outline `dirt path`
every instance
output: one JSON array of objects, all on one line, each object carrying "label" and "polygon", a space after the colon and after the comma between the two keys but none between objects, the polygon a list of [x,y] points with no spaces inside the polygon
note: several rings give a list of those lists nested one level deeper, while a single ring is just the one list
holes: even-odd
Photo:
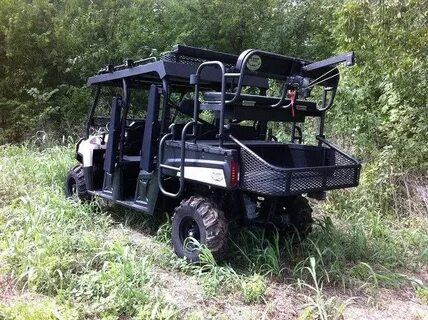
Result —
[{"label": "dirt path", "polygon": [[[157,268],[156,273],[159,278],[164,296],[167,301],[176,305],[187,314],[205,319],[234,319],[238,320],[245,319],[297,319],[302,316],[306,301],[300,296],[298,291],[286,283],[269,282],[264,303],[254,304],[245,304],[239,294],[231,294],[215,298],[207,298],[202,295],[203,291],[195,276],[185,274],[178,271],[170,271],[163,268]],[[334,290],[325,291],[327,298],[335,297],[342,302],[352,298],[353,302],[345,310],[342,318],[351,320],[362,319],[372,320],[395,319],[399,320],[406,319],[428,319],[428,306],[424,305],[415,296],[414,290],[408,289],[393,290],[381,289],[375,297],[345,295],[342,291]],[[153,239],[135,231],[131,231],[133,241],[144,245],[157,246]],[[427,286],[428,272],[424,271],[416,276]]]},{"label": "dirt path", "polygon": [[[162,296],[165,301],[176,306],[185,319],[234,319],[238,320],[255,319],[313,319],[302,317],[305,307],[305,300],[301,293],[294,288],[288,283],[269,282],[263,303],[246,304],[239,292],[225,294],[214,297],[204,297],[203,290],[196,276],[156,265],[154,269],[157,281],[152,291]],[[399,320],[404,319],[428,319],[428,306],[424,305],[415,296],[414,290],[410,289],[391,290],[380,289],[375,298],[370,297],[346,295],[339,289],[332,288],[325,290],[326,298],[334,297],[342,302],[355,297],[352,303],[344,310],[343,319],[363,319],[372,320],[395,319]],[[33,302],[44,299],[47,297],[24,290],[20,290],[16,285],[14,278],[8,275],[2,275],[0,279],[0,304],[9,306],[17,302]],[[160,248],[160,244],[154,241],[153,237],[129,229],[112,230],[111,237],[126,236],[132,244],[148,249],[147,254]],[[427,285],[428,272],[425,271],[416,276]]]},{"label": "dirt path", "polygon": [[422,304],[414,295],[414,293],[409,290],[404,289],[399,291],[384,290],[379,291],[376,299],[360,298],[346,309],[344,313],[344,319],[356,320],[359,319],[373,320],[394,319],[428,319],[428,306]]},{"label": "dirt path", "polygon": [[[223,296],[216,299],[203,297],[202,290],[194,277],[175,273],[170,273],[160,269],[158,274],[165,286],[165,297],[168,301],[177,305],[191,315],[203,315],[203,319],[234,319],[238,320],[245,319],[297,319],[302,316],[305,301],[298,297],[299,293],[288,285],[270,283],[265,298],[265,303],[257,304],[245,304],[238,295]],[[403,297],[403,291],[380,290],[376,299],[360,296],[354,297],[353,303],[346,308],[342,318],[346,319],[355,320],[359,319],[374,320],[395,319],[399,320],[428,319],[428,306],[422,304],[411,291],[406,290]],[[341,294],[335,295],[330,295],[326,297],[337,297],[342,302],[352,297]]]}]

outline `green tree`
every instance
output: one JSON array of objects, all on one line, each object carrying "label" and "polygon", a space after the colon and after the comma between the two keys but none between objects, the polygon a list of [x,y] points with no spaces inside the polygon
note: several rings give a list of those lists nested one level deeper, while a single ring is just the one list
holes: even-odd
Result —
[{"label": "green tree", "polygon": [[339,49],[344,51],[353,50],[357,52],[358,64],[346,75],[342,93],[342,100],[337,103],[337,107],[333,115],[334,129],[344,135],[354,137],[361,152],[371,159],[383,151],[382,156],[388,155],[397,166],[414,170],[426,171],[428,167],[428,97],[427,86],[428,64],[427,58],[428,48],[428,1],[389,1],[379,4],[367,1],[348,1],[336,11],[337,26],[334,33]]}]

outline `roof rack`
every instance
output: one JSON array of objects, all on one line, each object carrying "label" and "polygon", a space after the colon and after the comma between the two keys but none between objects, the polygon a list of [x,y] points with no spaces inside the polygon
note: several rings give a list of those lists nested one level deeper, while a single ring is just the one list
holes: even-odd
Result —
[{"label": "roof rack", "polygon": [[125,59],[123,64],[115,66],[111,64],[107,65],[102,69],[101,69],[96,73],[99,74],[103,74],[121,70],[132,67],[142,65],[153,62],[154,62],[158,61],[156,57],[147,57],[149,58],[145,58],[135,61],[131,59]]},{"label": "roof rack", "polygon": [[[207,49],[196,48],[183,45],[175,45],[172,50],[161,54],[159,60],[154,57],[150,57],[135,61],[131,59],[126,59],[123,64],[115,66],[110,64],[99,70],[97,74],[88,78],[87,85],[106,85],[121,86],[123,78],[132,78],[132,85],[151,84],[156,84],[163,85],[163,81],[168,78],[169,83],[173,86],[180,87],[187,90],[194,88],[189,82],[190,75],[195,73],[200,64],[209,61],[221,61],[228,72],[234,72],[238,58],[238,56],[229,53],[225,53]],[[210,89],[216,89],[221,81],[219,71],[214,67],[204,75],[205,80],[203,86]],[[267,80],[259,77],[248,77],[245,81],[246,85],[266,89],[269,87]]]},{"label": "roof rack", "polygon": [[185,64],[189,64],[198,65],[204,62],[213,60],[220,61],[225,65],[227,69],[232,70],[235,66],[238,59],[237,55],[206,49],[197,48],[189,46],[181,45],[175,45],[170,52],[168,51],[161,54],[160,60],[165,61],[176,63]]}]

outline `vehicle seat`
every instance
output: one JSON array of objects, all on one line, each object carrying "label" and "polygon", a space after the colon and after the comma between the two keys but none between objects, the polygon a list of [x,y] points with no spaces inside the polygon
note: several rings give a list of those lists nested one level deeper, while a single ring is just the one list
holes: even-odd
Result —
[{"label": "vehicle seat", "polygon": [[[198,136],[196,137],[207,140],[211,139],[215,139],[218,131],[218,128],[202,123],[198,123]],[[175,134],[173,138],[173,140],[181,140],[181,137],[182,131],[186,123],[176,123],[175,126]],[[187,133],[191,135],[193,129],[189,128]]]},{"label": "vehicle seat", "polygon": [[130,156],[138,156],[140,153],[140,149],[142,144],[143,134],[144,136],[145,121],[135,121],[127,126],[125,134],[124,150],[124,154]]},{"label": "vehicle seat", "polygon": [[[273,105],[279,102],[280,98],[278,97],[263,96],[259,95],[245,94],[241,94],[235,103],[246,106],[268,106]],[[303,100],[296,100],[296,108],[298,109],[300,108],[305,111],[317,111],[317,106],[316,102]],[[219,104],[221,100],[221,92],[206,92],[204,95],[205,102],[208,103]],[[236,93],[225,93],[225,100],[232,100]],[[285,106],[291,102],[289,99],[285,99]]]},{"label": "vehicle seat", "polygon": [[228,132],[233,136],[238,139],[243,140],[254,140],[258,139],[258,133],[256,129],[252,126],[244,126],[237,124],[230,124],[229,127],[230,125]]},{"label": "vehicle seat", "polygon": [[179,102],[178,106],[178,110],[182,113],[189,116],[189,117],[193,117],[194,107],[194,100],[187,99]]}]

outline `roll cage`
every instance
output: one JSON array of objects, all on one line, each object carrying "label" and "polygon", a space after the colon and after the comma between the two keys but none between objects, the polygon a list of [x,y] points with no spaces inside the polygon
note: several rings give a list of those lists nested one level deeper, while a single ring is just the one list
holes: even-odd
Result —
[{"label": "roll cage", "polygon": [[[88,137],[90,128],[94,123],[94,115],[102,87],[107,86],[121,87],[125,117],[122,117],[122,134],[129,104],[130,87],[149,90],[152,84],[160,88],[163,97],[161,133],[166,133],[168,116],[170,111],[170,97],[172,92],[179,92],[182,96],[193,91],[196,98],[202,92],[216,91],[221,93],[214,100],[207,103],[201,103],[200,99],[195,99],[193,118],[197,120],[199,113],[202,109],[216,111],[219,127],[218,136],[222,144],[225,117],[254,120],[302,122],[306,116],[316,116],[321,118],[319,133],[322,137],[324,129],[324,114],[333,104],[339,80],[339,71],[335,66],[344,61],[348,67],[354,63],[354,52],[315,62],[253,49],[244,50],[239,56],[231,54],[181,45],[176,45],[172,51],[162,54],[159,60],[155,56],[136,61],[126,59],[124,64],[118,66],[108,65],[87,80],[87,85],[96,87],[92,106],[90,110],[86,131]],[[280,96],[269,105],[271,108],[261,110],[256,108],[250,109],[251,105],[246,106],[248,95],[243,92],[246,87],[257,88],[259,96],[265,96],[270,86],[270,80],[279,81],[281,89]],[[293,107],[292,100],[288,97],[290,90],[297,92],[294,99],[304,106],[314,84],[323,87],[323,99],[320,107],[308,108],[302,112],[293,111],[293,118],[288,113]],[[254,56],[263,61],[259,69],[248,68],[249,63],[255,60]],[[239,103],[243,108],[238,108],[232,113],[228,107]],[[243,113],[249,115],[244,117]]]}]

